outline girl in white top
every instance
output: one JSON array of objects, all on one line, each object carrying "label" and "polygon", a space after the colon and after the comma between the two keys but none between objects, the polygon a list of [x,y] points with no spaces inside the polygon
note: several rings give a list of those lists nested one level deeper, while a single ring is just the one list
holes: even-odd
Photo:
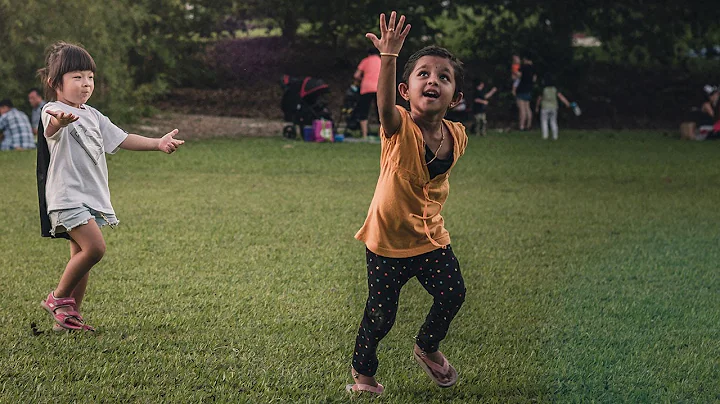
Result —
[{"label": "girl in white top", "polygon": [[59,41],[50,47],[46,59],[46,67],[38,71],[51,101],[43,107],[41,116],[47,148],[50,155],[46,179],[45,196],[50,224],[50,232],[53,236],[70,238],[70,258],[57,286],[41,303],[42,307],[49,312],[55,323],[54,330],[95,330],[86,324],[79,311],[85,293],[90,269],[102,259],[106,247],[100,228],[106,224],[112,227],[119,223],[110,201],[105,153],[114,154],[119,148],[140,151],[160,151],[171,154],[185,141],[173,138],[179,131],[175,129],[159,139],[130,134],[117,127],[105,116],[97,110],[85,104],[94,92],[95,61],[83,47]]}]

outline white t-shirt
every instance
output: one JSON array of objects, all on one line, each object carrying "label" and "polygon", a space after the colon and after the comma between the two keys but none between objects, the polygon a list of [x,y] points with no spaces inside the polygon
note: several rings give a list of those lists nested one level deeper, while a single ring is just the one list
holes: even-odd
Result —
[{"label": "white t-shirt", "polygon": [[43,107],[41,115],[43,126],[47,130],[51,117],[46,111],[61,111],[74,114],[80,118],[46,139],[50,154],[50,158],[46,186],[47,212],[75,208],[85,205],[95,210],[108,214],[115,214],[111,204],[108,183],[108,174],[105,153],[115,154],[119,146],[127,137],[127,133],[115,125],[105,116],[97,110],[87,105],[76,108],[60,102],[50,102]]}]

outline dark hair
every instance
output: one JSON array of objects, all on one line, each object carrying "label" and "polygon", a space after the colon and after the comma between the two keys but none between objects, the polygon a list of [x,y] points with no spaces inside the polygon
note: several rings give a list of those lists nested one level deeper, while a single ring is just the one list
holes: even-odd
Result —
[{"label": "dark hair", "polygon": [[13,104],[11,100],[9,99],[4,99],[0,101],[0,107],[6,107],[13,108]]},{"label": "dark hair", "polygon": [[52,101],[56,100],[56,89],[62,89],[62,83],[63,75],[69,72],[78,71],[96,71],[96,65],[91,55],[81,46],[60,41],[50,46],[47,51],[46,56],[46,67],[38,70],[38,75],[41,79],[45,88],[45,92],[46,98]]},{"label": "dark hair", "polygon": [[37,93],[38,95],[42,96],[43,94],[42,90],[36,87],[32,87],[34,88],[30,88],[27,93],[29,94],[33,92]]},{"label": "dark hair", "polygon": [[380,53],[380,51],[375,47],[371,47],[373,48],[368,48],[368,55],[379,55]]},{"label": "dark hair", "polygon": [[546,74],[543,78],[543,85],[546,87],[556,86],[556,80],[554,75],[552,74]]},{"label": "dark hair", "polygon": [[462,62],[449,51],[447,49],[433,45],[421,49],[410,56],[404,67],[403,77],[403,81],[407,83],[411,74],[420,58],[424,56],[435,56],[448,59],[454,71],[455,85],[455,91],[454,96],[463,90],[464,82],[464,68]]}]

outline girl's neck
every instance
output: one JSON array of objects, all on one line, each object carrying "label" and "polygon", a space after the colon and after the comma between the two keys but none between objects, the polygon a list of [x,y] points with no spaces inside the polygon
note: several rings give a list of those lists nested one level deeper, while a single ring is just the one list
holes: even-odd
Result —
[{"label": "girl's neck", "polygon": [[411,111],[410,115],[414,122],[420,129],[423,134],[427,136],[440,138],[442,135],[441,131],[443,123],[443,116],[439,115],[428,116],[426,115],[415,114]]},{"label": "girl's neck", "polygon": [[71,102],[60,96],[58,96],[57,99],[57,101],[65,104],[75,108],[81,109],[82,104],[76,104]]}]

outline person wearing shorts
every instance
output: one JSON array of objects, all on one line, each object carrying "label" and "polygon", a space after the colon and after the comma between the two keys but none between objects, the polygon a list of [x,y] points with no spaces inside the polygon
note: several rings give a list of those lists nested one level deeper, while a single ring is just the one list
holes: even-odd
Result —
[{"label": "person wearing shorts", "polygon": [[363,139],[367,141],[368,131],[368,120],[371,107],[377,105],[377,90],[380,71],[381,60],[379,52],[375,47],[368,50],[368,55],[360,62],[354,75],[354,79],[360,82],[360,97],[356,109],[356,115],[359,120]]},{"label": "person wearing shorts", "polygon": [[91,208],[83,203],[82,207],[60,210],[49,211],[49,215],[51,226],[50,231],[53,237],[58,233],[67,233],[81,225],[88,224],[90,220],[94,220],[100,229],[108,224],[112,229],[120,223],[114,213],[104,213]]},{"label": "person wearing shorts", "polygon": [[532,109],[530,108],[530,104],[534,84],[537,78],[534,66],[530,57],[526,56],[523,59],[523,63],[520,69],[520,80],[516,90],[516,101],[519,113],[519,130],[529,130],[532,125]]}]

